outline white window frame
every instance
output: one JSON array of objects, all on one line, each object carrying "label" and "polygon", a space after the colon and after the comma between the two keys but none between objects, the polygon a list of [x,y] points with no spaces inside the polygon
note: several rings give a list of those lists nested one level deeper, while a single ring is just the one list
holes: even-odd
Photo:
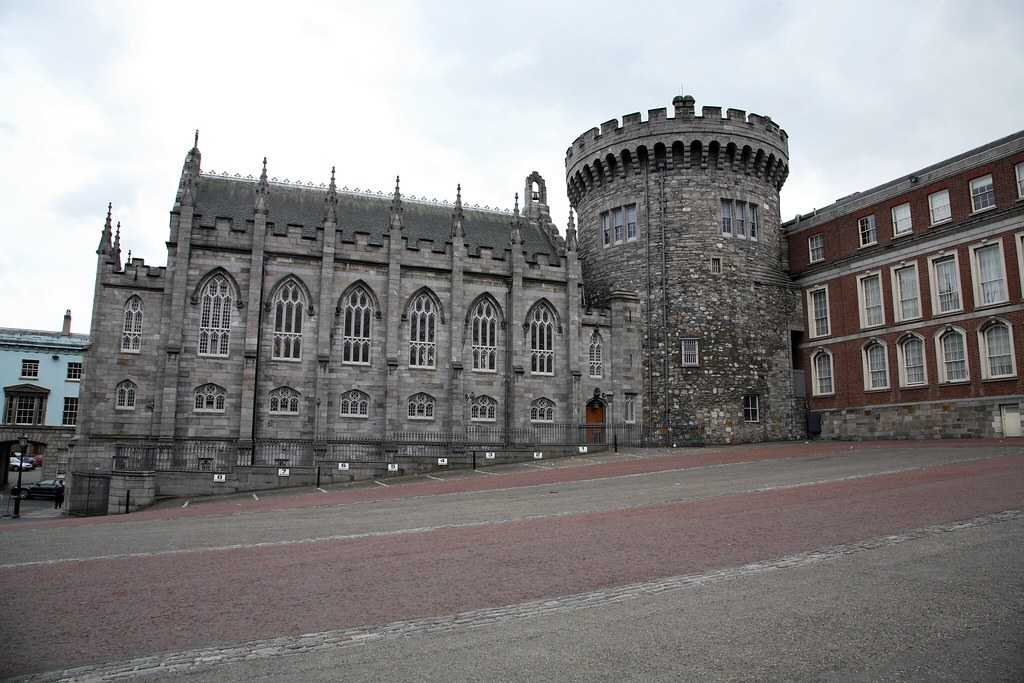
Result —
[{"label": "white window frame", "polygon": [[[1018,271],[1020,279],[1021,295],[1024,298],[1024,231],[1015,234],[1015,241],[1018,264]],[[1023,162],[1020,166],[1024,166]]]},{"label": "white window frame", "polygon": [[[808,242],[808,258],[810,264],[818,263],[825,260],[824,233],[818,233],[807,238]],[[820,248],[820,254],[818,258],[815,258],[816,246],[811,242],[814,240],[818,240],[818,245]]]},{"label": "white window frame", "polygon": [[[62,415],[62,426],[76,426],[79,409],[79,397],[64,397]],[[69,406],[73,406],[73,410],[69,410]],[[71,419],[69,422],[69,415]]]},{"label": "white window frame", "polygon": [[710,258],[710,272],[713,274],[722,274],[722,261],[721,257],[714,256]]},{"label": "white window frame", "polygon": [[[963,328],[957,326],[947,325],[936,331],[934,337],[938,378],[939,384],[965,384],[970,382],[970,356],[968,342],[968,336]],[[950,380],[946,369],[946,361],[941,339],[948,333],[956,333],[961,337],[964,351],[964,369],[965,375],[962,379]]]},{"label": "white window frame", "polygon": [[470,315],[470,336],[472,356],[472,368],[474,372],[497,373],[497,358],[499,319],[497,307],[490,299],[482,299],[477,302]]},{"label": "white window frame", "polygon": [[[624,205],[624,219],[626,226],[626,241],[636,241],[638,236],[637,223],[637,207],[635,203],[633,204]],[[632,210],[632,221],[630,221],[630,213]]]},{"label": "white window frame", "polygon": [[[342,393],[339,399],[339,416],[345,418],[368,419],[371,402],[369,394],[357,389],[351,389]],[[359,410],[365,403],[365,412]]]},{"label": "white window frame", "polygon": [[[900,338],[896,343],[899,387],[904,388],[916,388],[928,386],[927,342],[921,335],[914,333],[907,333]],[[922,371],[923,381],[916,383],[910,383],[908,379],[906,356],[904,346],[911,341],[918,341],[921,345],[922,359]]]},{"label": "white window frame", "polygon": [[[975,309],[985,308],[1004,304],[1009,301],[1009,290],[1002,239],[997,238],[969,246]],[[994,247],[998,247],[999,261],[1002,277],[1002,298],[996,301],[983,302],[983,283],[980,276],[979,261],[977,257],[977,250]]]},{"label": "white window frame", "polygon": [[611,238],[611,213],[609,209],[608,211],[601,212],[600,216],[602,227],[602,239],[603,247],[607,248],[612,245]]},{"label": "white window frame", "polygon": [[630,424],[636,423],[636,394],[625,394],[624,412],[623,419],[625,423]]},{"label": "white window frame", "polygon": [[[972,214],[975,214],[994,209],[997,207],[995,199],[994,184],[992,173],[972,179],[969,184],[971,197]],[[990,194],[992,203],[984,207],[978,208],[976,198]],[[988,191],[978,192],[975,191],[976,185],[984,187],[985,180],[990,189]]]},{"label": "white window frame", "polygon": [[[909,202],[905,202],[896,206],[892,207],[890,211],[891,215],[893,237],[900,237],[912,234],[913,228],[912,210]],[[899,223],[896,214],[897,209],[902,209],[905,206],[907,210],[907,228],[904,230],[898,230]]]},{"label": "white window frame", "polygon": [[429,295],[425,292],[421,292],[410,302],[408,312],[409,367],[413,369],[435,370],[437,366],[437,340],[441,315],[439,304]]},{"label": "white window frame", "polygon": [[[436,399],[432,396],[424,392],[418,392],[408,396],[406,415],[408,420],[429,421],[434,421],[436,414]],[[423,410],[418,409],[422,404]]]},{"label": "white window frame", "polygon": [[[530,336],[531,370],[531,375],[546,376],[555,376],[555,342],[556,320],[554,310],[546,305],[538,305],[531,311],[527,330]],[[544,313],[548,314],[545,320]]]},{"label": "white window frame", "polygon": [[[891,288],[894,317],[895,322],[905,322],[920,319],[923,315],[923,307],[921,298],[920,275],[917,260],[909,263],[901,262],[891,267]],[[918,310],[916,316],[903,317],[903,308],[902,304],[903,298],[902,285],[899,278],[899,272],[908,269],[913,269],[915,280],[915,296]]]},{"label": "white window frame", "polygon": [[470,407],[470,422],[496,422],[497,408],[497,400],[487,395],[478,395],[472,399]]},{"label": "white window frame", "polygon": [[[680,350],[681,354],[680,358],[682,367],[700,367],[700,361],[699,338],[682,338],[680,341]],[[687,360],[688,355],[695,360],[688,362]],[[688,351],[687,346],[692,344],[692,351]]]},{"label": "white window frame", "polygon": [[739,239],[747,239],[747,218],[746,202],[738,200],[731,200],[732,205],[733,227],[733,236]]},{"label": "white window frame", "polygon": [[754,241],[758,241],[761,227],[760,220],[760,215],[759,204],[748,202],[747,206],[749,210],[748,215],[748,239]]},{"label": "white window frame", "polygon": [[[809,335],[810,339],[817,339],[827,337],[831,335],[831,324],[830,317],[831,313],[829,295],[829,289],[827,284],[807,289],[807,303]],[[814,299],[813,294],[819,291],[824,291],[825,301],[825,313],[826,331],[821,334],[818,333],[814,307]]]},{"label": "white window frame", "polygon": [[742,396],[743,420],[746,423],[760,423],[760,414],[759,395],[755,394],[751,394]]},{"label": "white window frame", "polygon": [[[200,315],[199,334],[197,346],[197,355],[205,357],[229,358],[231,345],[231,332],[234,320],[231,308],[237,304],[236,293],[231,283],[225,275],[218,273],[212,277],[204,284],[200,297]],[[214,285],[219,290],[223,287],[223,291],[214,291]],[[207,350],[202,350],[205,342]],[[215,310],[218,314],[214,317]]]},{"label": "white window frame", "polygon": [[[858,229],[859,243],[860,249],[878,244],[877,222],[873,213],[863,216],[858,219]],[[870,241],[865,241],[866,226],[873,237]]]},{"label": "white window frame", "polygon": [[[720,219],[720,234],[723,236],[733,236],[733,207],[732,200],[722,198],[720,201],[721,206]],[[728,206],[728,215],[726,215],[726,209]]]},{"label": "white window frame", "polygon": [[603,378],[603,338],[598,330],[594,330],[590,337],[588,353],[589,378]]},{"label": "white window frame", "polygon": [[[949,189],[944,189],[935,192],[928,195],[930,225],[934,226],[951,221],[952,219]],[[936,208],[945,209],[945,216],[937,219],[936,212]],[[940,197],[944,197],[944,204],[940,203],[936,204],[935,200]]]},{"label": "white window frame", "polygon": [[[213,383],[206,383],[195,388],[193,392],[192,403],[194,413],[226,413],[226,399],[227,393],[225,388]],[[196,399],[203,395],[203,407],[196,407]],[[214,407],[207,407],[207,397],[213,397]],[[217,405],[219,399],[220,406]]]},{"label": "white window frame", "polygon": [[[992,319],[979,326],[977,333],[979,349],[979,359],[981,366],[983,380],[999,380],[1017,377],[1016,350],[1013,332],[1013,327],[1008,321],[1001,319]],[[1002,326],[1007,330],[1010,353],[1011,372],[1007,374],[995,375],[991,373],[991,369],[986,332],[995,326]]]},{"label": "white window frame", "polygon": [[[268,393],[268,412],[273,415],[286,416],[299,416],[301,408],[301,394],[296,390],[286,386],[281,386]],[[294,404],[294,410],[291,408]]]},{"label": "white window frame", "polygon": [[[857,276],[857,283],[858,303],[861,329],[872,329],[886,326],[886,318],[884,302],[884,289],[881,271],[876,270]],[[864,287],[863,283],[872,278],[877,278],[879,293],[879,306],[881,310],[881,321],[876,323],[869,323],[867,319],[867,311],[864,293]]]},{"label": "white window frame", "polygon": [[[813,351],[810,356],[811,365],[812,387],[812,396],[819,397],[823,397],[834,396],[836,392],[836,383],[834,357],[833,353],[829,350],[824,348],[820,348]],[[817,358],[821,355],[828,357],[829,370],[830,374],[831,390],[827,392],[820,391],[820,377],[818,373]]]},{"label": "white window frame", "polygon": [[1015,165],[1015,175],[1018,199],[1024,199],[1024,162],[1021,162]]},{"label": "white window frame", "polygon": [[[38,380],[40,371],[40,361],[37,359],[22,359],[19,379]],[[31,372],[27,372],[28,368],[32,368]]]},{"label": "white window frame", "polygon": [[[942,252],[928,257],[930,290],[932,305],[932,313],[935,317],[957,313],[964,310],[964,302],[963,289],[960,272],[959,255],[959,250],[953,250],[949,252]],[[940,310],[940,299],[938,289],[938,282],[936,266],[936,262],[944,260],[952,257],[956,276],[958,307],[947,310]]]},{"label": "white window frame", "polygon": [[[80,382],[82,377],[83,367],[83,361],[69,361],[66,370],[66,381],[73,382]],[[77,372],[72,372],[73,368],[77,370]]]},{"label": "white window frame", "polygon": [[[373,344],[372,331],[373,321],[376,316],[374,300],[367,288],[359,284],[346,294],[342,307],[342,364],[369,366],[372,361],[372,348]],[[365,297],[365,304],[361,302],[359,297]]]},{"label": "white window frame", "polygon": [[307,304],[304,293],[298,283],[290,280],[278,287],[271,305],[272,325],[273,334],[272,341],[272,360],[299,362],[302,358],[303,336],[303,326],[306,321],[305,311]]},{"label": "white window frame", "polygon": [[[883,340],[873,338],[861,347],[862,362],[863,382],[865,392],[883,391],[890,389],[891,384],[890,375],[890,369],[888,363],[888,348],[886,344]],[[882,357],[885,381],[884,385],[874,386],[872,372],[869,360],[869,350],[875,347],[882,348]]]}]

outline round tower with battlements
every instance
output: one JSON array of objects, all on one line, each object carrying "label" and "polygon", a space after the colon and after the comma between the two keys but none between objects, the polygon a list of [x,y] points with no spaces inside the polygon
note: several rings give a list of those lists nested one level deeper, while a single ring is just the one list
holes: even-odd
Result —
[{"label": "round tower with battlements", "polygon": [[697,116],[692,96],[675,97],[672,118],[664,108],[650,110],[645,121],[639,112],[610,120],[578,137],[566,153],[566,176],[569,199],[579,218],[579,247],[587,304],[604,305],[612,290],[631,289],[641,293],[643,326],[644,420],[654,439],[667,443],[758,441],[802,437],[806,431],[802,381],[792,369],[792,346],[802,327],[798,292],[790,283],[784,240],[780,233],[779,192],[788,174],[788,135],[769,117],[706,105]]}]

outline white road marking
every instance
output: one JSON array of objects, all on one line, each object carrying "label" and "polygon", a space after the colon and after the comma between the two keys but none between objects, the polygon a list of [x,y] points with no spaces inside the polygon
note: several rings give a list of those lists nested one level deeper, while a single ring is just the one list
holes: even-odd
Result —
[{"label": "white road marking", "polygon": [[429,474],[425,474],[425,477],[436,481],[445,481],[444,479]]},{"label": "white road marking", "polygon": [[252,494],[252,498],[256,501],[258,502],[260,499],[254,491]]},{"label": "white road marking", "polygon": [[525,462],[523,463],[519,463],[526,466],[538,469],[542,469],[546,470],[551,469],[551,467],[532,463]]},{"label": "white road marking", "polygon": [[930,537],[1024,518],[1023,510],[1008,510],[948,524],[936,525],[848,544],[827,546],[788,556],[719,569],[702,574],[679,575],[562,596],[548,597],[526,602],[476,609],[448,615],[398,621],[380,625],[342,629],[252,641],[234,646],[202,648],[147,656],[121,661],[82,666],[32,675],[31,680],[42,681],[82,680],[97,681],[124,677],[125,673],[144,671],[148,674],[180,674],[202,670],[209,672],[211,667],[292,655],[306,656],[376,641],[402,639],[435,633],[449,633],[461,629],[518,622],[538,617],[604,607],[672,592],[701,589],[706,586],[771,572],[837,561],[855,554],[874,551]]},{"label": "white road marking", "polygon": [[479,473],[480,474],[486,474],[496,476],[500,476],[498,473],[494,472],[487,471],[483,469],[476,469],[472,471]]},{"label": "white road marking", "polygon": [[316,489],[322,493],[326,493],[328,492],[324,489],[319,487]]},{"label": "white road marking", "polygon": [[184,502],[181,507],[183,508],[187,508],[188,507],[190,503],[190,499]]},{"label": "white road marking", "polygon": [[374,483],[385,487],[389,486],[390,485],[382,481],[375,479],[374,478]]}]

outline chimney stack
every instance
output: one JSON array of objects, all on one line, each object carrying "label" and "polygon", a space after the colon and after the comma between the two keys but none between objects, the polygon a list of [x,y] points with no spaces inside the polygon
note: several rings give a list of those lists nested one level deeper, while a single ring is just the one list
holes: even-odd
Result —
[{"label": "chimney stack", "polygon": [[69,336],[71,333],[71,310],[67,309],[63,319],[62,335]]}]

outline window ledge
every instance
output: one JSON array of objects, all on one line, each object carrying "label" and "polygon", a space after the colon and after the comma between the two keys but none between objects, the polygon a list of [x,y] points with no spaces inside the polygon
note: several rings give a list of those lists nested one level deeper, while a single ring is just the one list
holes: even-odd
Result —
[{"label": "window ledge", "polygon": [[948,380],[939,382],[939,386],[953,386],[966,385],[970,384],[970,378],[967,379],[951,381]]},{"label": "window ledge", "polygon": [[71,378],[64,380],[67,382],[76,383],[80,383],[81,381],[81,379],[69,379]]},{"label": "window ledge", "polygon": [[1009,298],[1001,301],[996,302],[992,302],[981,304],[976,304],[974,308],[976,310],[982,310],[996,307],[1003,306],[1009,303]]},{"label": "window ledge", "polygon": [[965,310],[962,307],[957,309],[941,312],[934,311],[932,318],[939,318],[953,315],[961,313]]},{"label": "window ledge", "polygon": [[946,224],[952,222],[952,217],[948,217],[939,221],[935,221],[930,223],[929,227],[933,227]]},{"label": "window ledge", "polygon": [[886,327],[888,325],[884,322],[876,324],[864,326],[866,325],[861,325],[861,331],[874,330]]},{"label": "window ledge", "polygon": [[923,315],[919,315],[914,317],[899,319],[894,321],[894,324],[904,324],[917,322],[923,320]]},{"label": "window ledge", "polygon": [[193,409],[193,413],[202,414],[225,414],[226,410],[217,410],[197,409]]},{"label": "window ledge", "polygon": [[910,385],[900,385],[899,389],[904,391],[908,390],[912,390],[923,389],[928,388],[929,385],[926,381],[926,383]]},{"label": "window ledge", "polygon": [[133,407],[129,407],[115,406],[115,410],[120,411],[131,412],[135,410],[135,408]]},{"label": "window ledge", "polygon": [[982,383],[991,383],[1000,382],[1017,379],[1017,374],[1012,375],[982,378]]},{"label": "window ledge", "polygon": [[407,418],[408,420],[421,421],[434,421],[435,417],[420,417],[408,416]]},{"label": "window ledge", "polygon": [[972,216],[994,210],[999,207],[995,204],[981,209],[972,210],[971,214]]},{"label": "window ledge", "polygon": [[419,366],[413,366],[411,365],[407,368],[411,370],[424,371],[436,371],[437,367]]},{"label": "window ledge", "polygon": [[877,393],[890,391],[892,387],[886,386],[885,387],[865,388],[864,391],[866,393]]},{"label": "window ledge", "polygon": [[812,393],[812,398],[831,398],[835,396],[835,391],[830,393]]},{"label": "window ledge", "polygon": [[869,248],[867,247],[877,246],[878,242],[876,239],[875,241],[868,243],[864,244],[860,244],[858,248],[860,249]]},{"label": "window ledge", "polygon": [[364,362],[342,361],[342,365],[345,366],[370,367],[371,366],[371,362]]},{"label": "window ledge", "polygon": [[473,368],[472,371],[477,373],[486,374],[497,374],[497,369]]},{"label": "window ledge", "polygon": [[340,418],[347,419],[368,419],[369,415],[358,415],[344,414],[340,414]]},{"label": "window ledge", "polygon": [[[284,412],[280,412],[268,411],[268,414],[274,417],[298,417],[300,413]],[[211,412],[209,411],[195,411],[198,412]],[[214,411],[217,412],[222,412],[220,411]]]},{"label": "window ledge", "polygon": [[489,419],[471,418],[469,422],[476,423],[492,423],[490,424],[496,423],[496,419]]},{"label": "window ledge", "polygon": [[302,358],[276,357],[272,356],[271,360],[275,362],[286,362],[297,363],[301,362]]},{"label": "window ledge", "polygon": [[141,350],[129,350],[122,349],[119,351],[123,354],[138,355],[141,353]]},{"label": "window ledge", "polygon": [[21,376],[20,375],[19,380],[28,381],[37,381],[40,379],[36,376],[29,377],[25,376]]},{"label": "window ledge", "polygon": [[909,236],[914,234],[912,229],[904,232],[897,233],[893,233],[893,239],[897,239]]}]

